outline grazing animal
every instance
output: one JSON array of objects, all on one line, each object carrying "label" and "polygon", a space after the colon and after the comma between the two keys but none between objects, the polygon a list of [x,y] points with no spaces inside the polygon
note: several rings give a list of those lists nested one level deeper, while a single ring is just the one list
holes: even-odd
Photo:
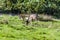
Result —
[{"label": "grazing animal", "polygon": [[36,14],[31,14],[29,17],[29,21],[33,21],[37,20],[37,18]]},{"label": "grazing animal", "polygon": [[27,25],[32,22],[37,20],[37,15],[35,14],[20,14],[20,18],[24,21],[25,21],[26,25]]},{"label": "grazing animal", "polygon": [[26,23],[27,25],[32,22],[37,20],[37,15],[35,14],[31,14],[27,17],[26,18]]},{"label": "grazing animal", "polygon": [[23,23],[26,23],[28,26],[29,21],[28,20],[29,15],[27,14],[20,14],[19,17],[22,21],[23,19]]}]

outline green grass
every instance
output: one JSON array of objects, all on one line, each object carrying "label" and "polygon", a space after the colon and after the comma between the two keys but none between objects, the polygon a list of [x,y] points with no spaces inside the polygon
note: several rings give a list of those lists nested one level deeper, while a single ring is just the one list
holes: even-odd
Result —
[{"label": "green grass", "polygon": [[23,23],[24,22],[17,17],[19,16],[14,16],[2,15],[4,16],[0,17],[0,40],[60,40],[60,21],[56,22],[51,21],[45,22],[44,21],[34,22],[33,22],[32,26],[30,23],[28,26]]}]

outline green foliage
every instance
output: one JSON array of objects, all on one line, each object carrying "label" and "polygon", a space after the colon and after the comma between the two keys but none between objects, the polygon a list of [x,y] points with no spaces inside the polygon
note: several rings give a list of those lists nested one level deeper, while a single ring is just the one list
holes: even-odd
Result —
[{"label": "green foliage", "polygon": [[[60,12],[60,0],[2,0],[4,1],[0,0],[0,9],[7,10],[13,10],[11,11],[16,10],[21,11],[21,13],[42,13],[47,14],[54,15],[58,17],[60,14],[59,10]],[[57,13],[58,13],[58,14],[57,15]]]}]

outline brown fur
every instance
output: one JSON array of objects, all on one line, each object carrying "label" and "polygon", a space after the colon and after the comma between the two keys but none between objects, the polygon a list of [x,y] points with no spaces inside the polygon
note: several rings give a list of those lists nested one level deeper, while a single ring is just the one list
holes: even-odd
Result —
[{"label": "brown fur", "polygon": [[22,18],[22,20],[26,22],[27,25],[31,22],[36,20],[37,18],[36,14],[20,14],[20,18]]}]

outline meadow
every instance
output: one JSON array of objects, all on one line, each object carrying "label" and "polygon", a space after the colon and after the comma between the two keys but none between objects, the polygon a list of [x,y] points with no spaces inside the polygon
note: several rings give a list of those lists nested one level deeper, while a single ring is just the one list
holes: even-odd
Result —
[{"label": "meadow", "polygon": [[46,22],[44,21],[32,22],[32,26],[31,24],[27,25],[25,25],[23,21],[18,18],[20,17],[16,16],[13,16],[4,15],[0,16],[0,40],[60,40],[60,21],[54,22],[56,21],[50,21]]}]

